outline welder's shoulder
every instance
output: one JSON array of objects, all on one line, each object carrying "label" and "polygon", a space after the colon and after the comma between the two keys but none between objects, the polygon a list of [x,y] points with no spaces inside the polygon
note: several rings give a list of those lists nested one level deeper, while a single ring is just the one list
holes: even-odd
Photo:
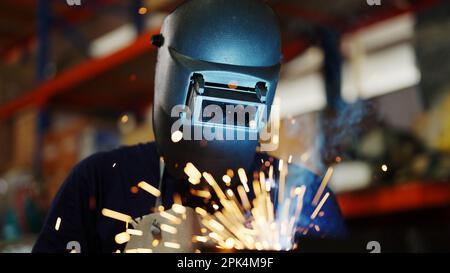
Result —
[{"label": "welder's shoulder", "polygon": [[111,178],[124,177],[146,176],[149,173],[157,172],[159,161],[159,156],[157,155],[156,146],[153,142],[148,143],[129,146],[123,146],[110,151],[100,152],[93,154],[82,160],[74,167],[71,174],[82,178],[87,181],[91,181],[94,180],[98,182],[103,181],[115,181]]}]

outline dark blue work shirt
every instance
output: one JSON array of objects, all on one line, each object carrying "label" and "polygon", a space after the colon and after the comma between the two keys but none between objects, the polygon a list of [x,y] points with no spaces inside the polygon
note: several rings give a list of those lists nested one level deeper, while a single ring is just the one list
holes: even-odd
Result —
[{"label": "dark blue work shirt", "polygon": [[[54,200],[40,235],[33,248],[33,252],[66,252],[68,242],[78,242],[81,248],[81,252],[99,252],[112,253],[118,249],[123,251],[124,245],[120,245],[115,242],[115,235],[124,231],[126,227],[123,222],[103,216],[102,209],[106,208],[129,215],[134,219],[152,213],[156,201],[155,197],[142,190],[136,190],[137,183],[144,180],[158,189],[160,177],[159,166],[160,162],[155,143],[150,143],[127,147],[123,147],[112,151],[95,154],[80,162],[72,171],[63,184]],[[299,225],[302,231],[308,229],[307,236],[325,236],[329,237],[342,236],[345,232],[345,227],[336,200],[331,192],[321,211],[325,212],[311,221],[311,216],[315,208],[311,203],[320,184],[321,179],[305,169],[290,164],[288,180],[299,185],[306,184],[306,189],[303,207]],[[173,197],[176,192],[183,198],[183,203],[191,207],[196,206],[195,199],[188,194],[190,183],[185,180],[176,179],[164,171],[162,186],[162,203],[164,207],[169,208],[173,201]],[[253,171],[259,171],[267,160],[275,160],[266,154],[256,153],[253,167]],[[320,229],[311,228],[315,225],[319,225]],[[56,230],[57,220],[59,224]],[[324,194],[329,191],[325,189]]]}]

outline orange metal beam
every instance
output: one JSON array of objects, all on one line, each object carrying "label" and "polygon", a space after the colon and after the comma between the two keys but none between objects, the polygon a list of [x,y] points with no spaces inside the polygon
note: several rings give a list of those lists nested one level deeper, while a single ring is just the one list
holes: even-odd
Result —
[{"label": "orange metal beam", "polygon": [[82,83],[95,78],[95,77],[112,69],[128,61],[154,49],[150,42],[150,37],[154,34],[159,33],[159,29],[157,29],[139,36],[134,43],[107,57],[98,59],[93,59],[66,71],[62,73],[54,79],[46,81],[19,98],[0,106],[0,121],[8,118],[20,109],[32,106],[38,106],[46,103],[48,99],[57,94],[64,92],[68,87],[72,88]]},{"label": "orange metal beam", "polygon": [[374,189],[365,190],[361,192],[346,193],[337,195],[337,200],[340,206],[342,212],[345,218],[354,218],[397,213],[428,208],[432,208],[450,206],[450,183],[412,182],[399,185],[389,186],[374,190]]}]

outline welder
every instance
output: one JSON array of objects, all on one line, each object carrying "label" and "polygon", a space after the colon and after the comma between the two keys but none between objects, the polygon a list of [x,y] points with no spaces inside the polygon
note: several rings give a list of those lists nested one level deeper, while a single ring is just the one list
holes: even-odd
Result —
[{"label": "welder", "polygon": [[[179,196],[184,206],[197,206],[196,200],[190,196],[191,184],[183,170],[187,163],[192,163],[197,169],[208,172],[219,179],[230,170],[244,169],[250,175],[263,169],[267,161],[275,165],[278,160],[258,151],[258,138],[254,136],[259,134],[268,121],[267,117],[273,102],[282,59],[280,31],[275,14],[262,0],[191,0],[184,3],[165,19],[160,34],[152,38],[153,45],[158,47],[153,112],[155,142],[117,149],[92,155],[78,164],[66,179],[54,200],[41,233],[33,249],[34,252],[66,252],[75,249],[80,252],[113,252],[124,249],[124,245],[116,242],[115,235],[125,231],[126,227],[122,222],[104,216],[101,210],[105,208],[128,215],[135,219],[154,213],[156,207],[171,208],[175,196]],[[321,178],[298,166],[291,165],[289,169],[290,180],[293,184],[306,185],[305,201],[299,225],[308,227],[313,209],[312,200],[320,184]],[[309,236],[341,236],[345,229],[335,197],[331,194],[323,208],[326,213],[315,220],[321,231],[311,230]],[[236,111],[246,111],[244,120],[233,124],[234,118],[217,117],[213,113],[221,112],[227,113],[227,106],[233,106]],[[161,191],[158,199],[144,191],[131,191],[139,181],[145,181]],[[244,138],[239,138],[239,133],[243,133]],[[57,230],[54,224],[59,221]]]}]

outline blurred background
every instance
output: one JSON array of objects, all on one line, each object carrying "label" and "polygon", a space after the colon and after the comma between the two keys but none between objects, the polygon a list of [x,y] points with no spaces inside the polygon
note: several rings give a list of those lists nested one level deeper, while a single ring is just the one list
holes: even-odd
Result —
[{"label": "blurred background", "polygon": [[[284,64],[277,93],[281,108],[280,134],[271,140],[280,145],[273,155],[305,166],[322,176],[331,165],[334,172],[329,184],[336,194],[352,238],[364,242],[375,240],[380,242],[382,251],[401,251],[416,252],[450,251],[450,1],[426,0],[268,0],[278,16],[282,31]],[[155,49],[150,43],[151,34],[157,33],[164,17],[183,1],[166,0],[1,0],[0,5],[0,252],[29,252],[40,229],[53,197],[73,166],[91,153],[153,140],[151,111],[153,96]]]}]

